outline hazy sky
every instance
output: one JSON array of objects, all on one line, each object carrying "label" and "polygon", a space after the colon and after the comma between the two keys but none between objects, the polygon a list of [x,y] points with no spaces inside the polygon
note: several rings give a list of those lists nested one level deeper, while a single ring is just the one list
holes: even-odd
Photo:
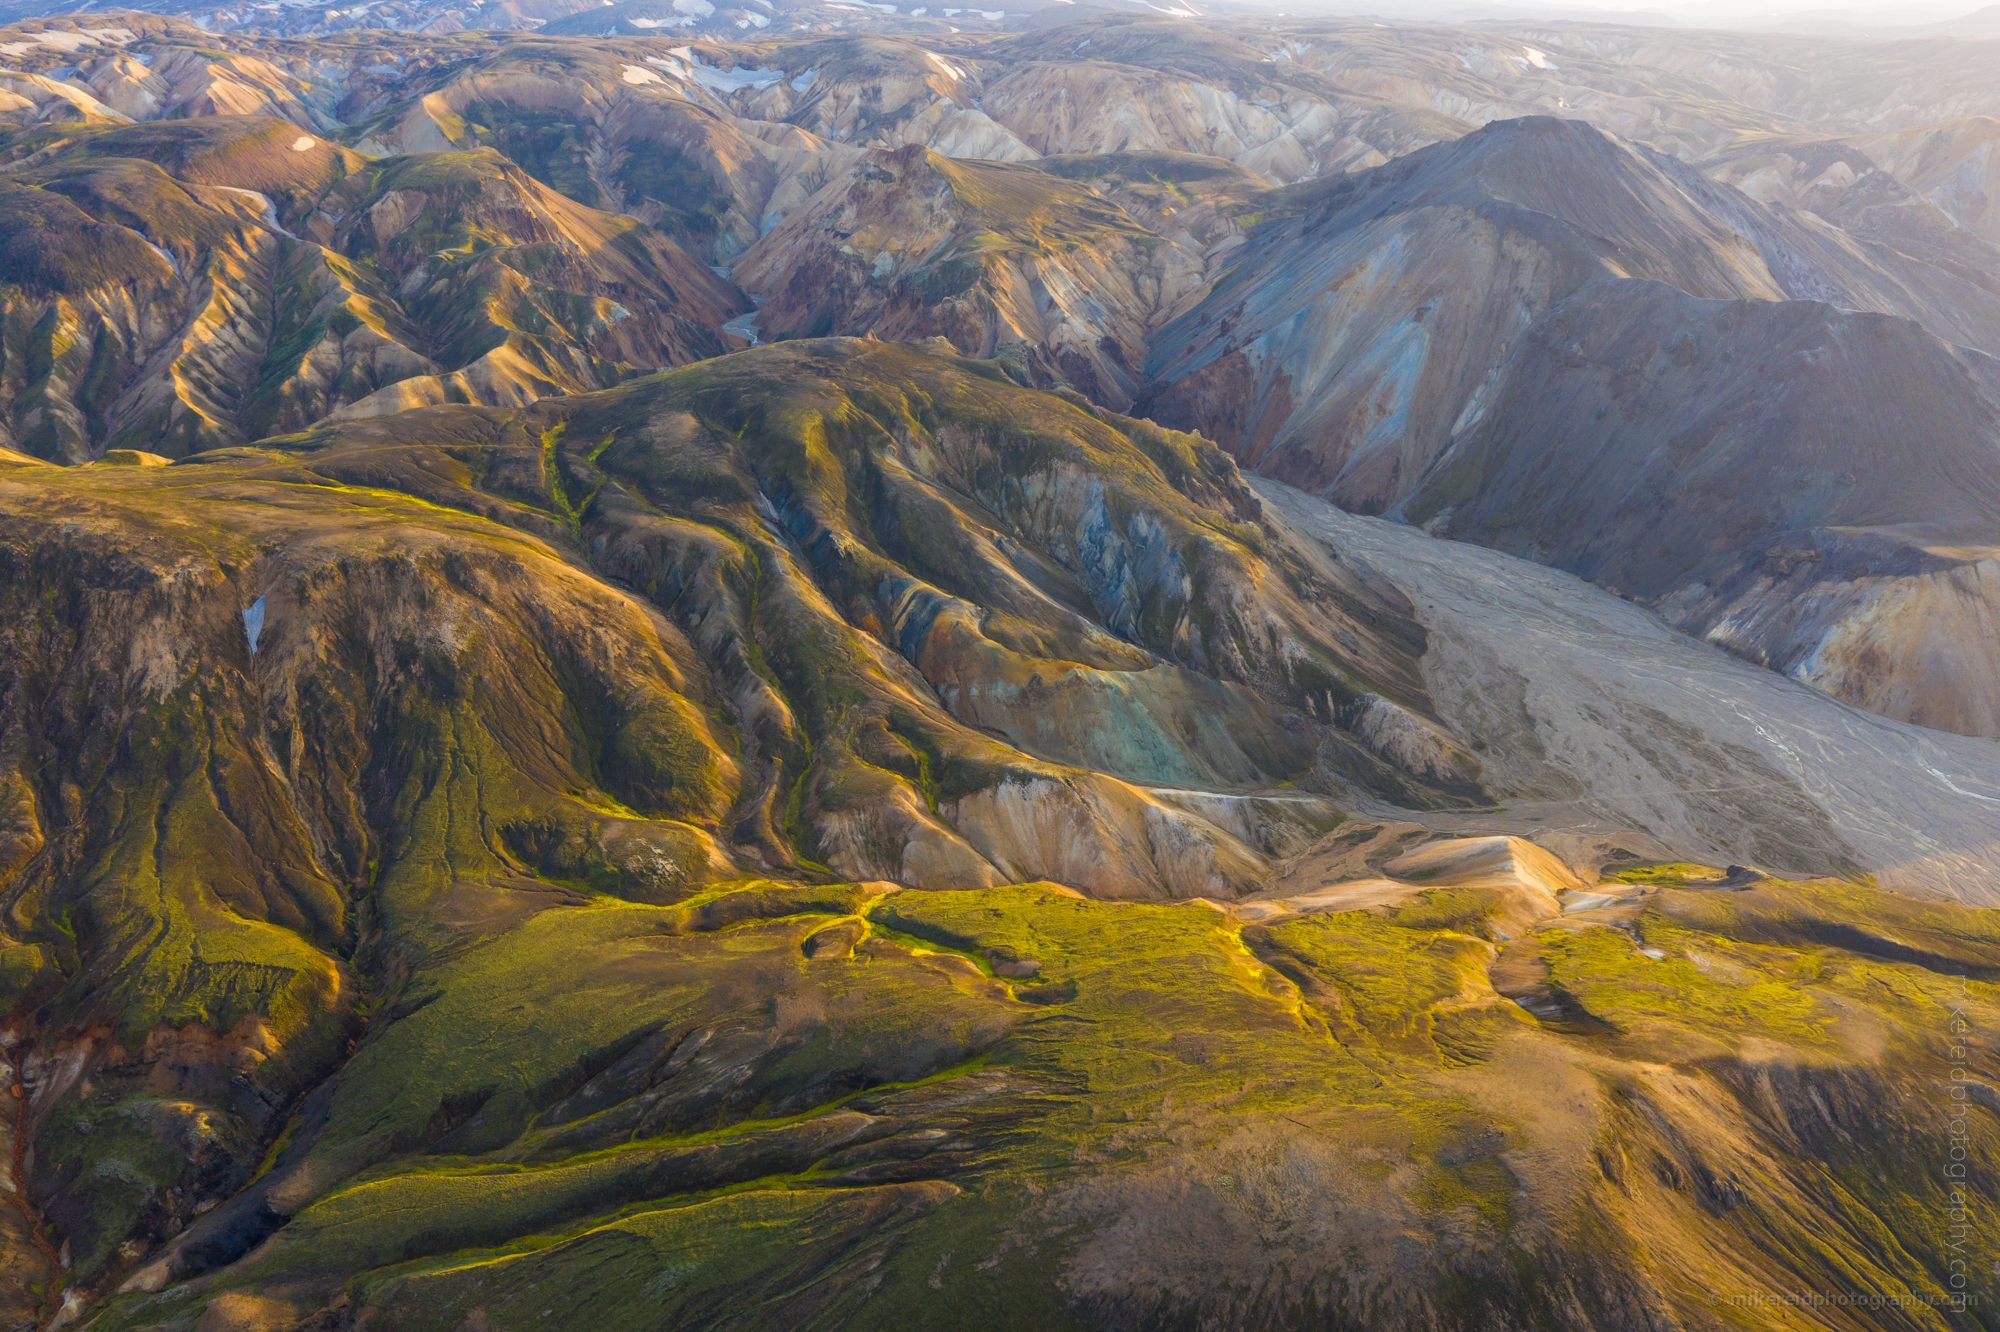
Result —
[{"label": "hazy sky", "polygon": [[1892,4],[1819,0],[1597,0],[1596,4],[1585,0],[1319,0],[1262,0],[1269,7],[1296,13],[1377,14],[1387,18],[1450,21],[1463,21],[1486,17],[1596,18],[1653,15],[1662,20],[1695,26],[1760,27],[1781,23],[1794,28],[1822,20],[1830,27],[1886,28],[1935,23],[1958,18],[1982,8],[1981,0],[1961,0],[1957,3]]}]

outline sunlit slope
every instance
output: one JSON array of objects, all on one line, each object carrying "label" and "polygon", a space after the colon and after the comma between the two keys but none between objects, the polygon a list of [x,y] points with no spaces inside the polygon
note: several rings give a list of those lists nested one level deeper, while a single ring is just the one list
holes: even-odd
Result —
[{"label": "sunlit slope", "polygon": [[[1095,903],[1050,884],[948,893],[746,888],[679,909],[606,903],[546,913],[415,979],[401,1018],[370,1042],[299,1124],[256,1197],[309,1201],[261,1246],[203,1281],[145,1293],[245,1215],[279,1216],[230,1203],[110,1306],[108,1327],[173,1325],[206,1310],[255,1310],[280,1324],[323,1307],[385,1326],[541,1326],[554,1316],[595,1325],[952,1327],[996,1317],[1047,1327],[1293,1326],[1335,1319],[1366,1328],[1511,1326],[1528,1307],[1550,1328],[1724,1325],[1762,1295],[1854,1280],[1903,1301],[1883,1309],[1821,1311],[1814,1325],[1842,1330],[1949,1326],[1952,1106],[1936,1093],[1949,1015],[1988,1020],[1995,941],[1985,912],[1923,907],[1828,882],[1717,891],[1696,867],[1669,867],[1617,918],[1560,920],[1507,940],[1496,931],[1494,890],[1419,887],[1403,906],[1244,923],[1208,906]],[[1978,1147],[1965,1162],[1966,1192],[1994,1177],[1994,1162]],[[1994,1056],[1981,1042],[1963,1066],[1983,1072]]]},{"label": "sunlit slope", "polygon": [[[1200,442],[1017,387],[991,366],[913,349],[841,340],[765,350],[524,411],[442,407],[182,461],[123,451],[75,468],[4,454],[8,616],[0,837],[7,1007],[37,1024],[37,1085],[38,1115],[103,1127],[39,1154],[35,1186],[71,1246],[76,1282],[102,1281],[249,1181],[285,1107],[341,1063],[350,1040],[405,978],[553,908],[605,901],[667,903],[744,873],[973,887],[1055,875],[1110,898],[1241,897],[1283,856],[1338,822],[1350,789],[1421,803],[1478,800],[1475,763],[1429,719],[1414,663],[1422,642],[1388,589],[1312,572],[1274,545],[1227,458]],[[1235,792],[1218,811],[1188,787]]]},{"label": "sunlit slope", "polygon": [[0,285],[0,404],[13,446],[70,463],[119,447],[178,455],[306,426],[344,408],[372,414],[438,401],[525,402],[549,393],[582,391],[723,350],[719,326],[746,305],[739,294],[664,238],[633,219],[589,210],[547,189],[491,151],[371,162],[285,123],[251,116],[114,127],[44,127],[15,136],[7,148],[20,165],[0,186],[0,206],[14,220]]},{"label": "sunlit slope", "polygon": [[[173,465],[129,452],[68,469],[9,453],[0,472],[14,632],[5,653],[4,983],[11,1012],[34,1018],[35,1201],[71,1244],[68,1280],[118,1327],[184,1326],[202,1317],[505,1325],[554,1317],[752,1326],[822,1319],[939,1327],[1003,1315],[1045,1326],[1484,1326],[1534,1307],[1555,1327],[1724,1322],[1738,1296],[1852,1280],[1913,1299],[1830,1327],[1938,1327],[1948,1276],[1940,1027],[1957,1004],[1984,1026],[1998,960],[1989,911],[1896,898],[1856,883],[1583,858],[1504,839],[1383,838],[1350,805],[1436,821],[1506,820],[1475,783],[1536,761],[1528,740],[1480,726],[1478,761],[1434,719],[1416,613],[1352,541],[1305,551],[1211,445],[1011,383],[997,365],[846,338],[764,348],[530,408],[438,407],[202,454]],[[1353,873],[1266,893],[1279,861],[1353,828]]]}]

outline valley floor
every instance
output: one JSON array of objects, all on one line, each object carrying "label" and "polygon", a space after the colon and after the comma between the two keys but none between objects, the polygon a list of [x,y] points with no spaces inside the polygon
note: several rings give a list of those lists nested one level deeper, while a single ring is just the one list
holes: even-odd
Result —
[{"label": "valley floor", "polygon": [[1493,815],[1399,815],[1458,831],[1601,833],[1635,827],[1688,854],[1754,856],[1767,868],[1798,873],[1864,872],[1894,891],[1945,895],[1973,905],[2000,905],[2000,743],[1904,725],[1867,713],[1673,630],[1650,612],[1569,574],[1466,543],[1435,539],[1410,526],[1353,515],[1286,485],[1250,479],[1275,515],[1325,543],[1344,560],[1362,559],[1410,596],[1430,637],[1425,676],[1445,720],[1481,754],[1490,790],[1513,799]]}]

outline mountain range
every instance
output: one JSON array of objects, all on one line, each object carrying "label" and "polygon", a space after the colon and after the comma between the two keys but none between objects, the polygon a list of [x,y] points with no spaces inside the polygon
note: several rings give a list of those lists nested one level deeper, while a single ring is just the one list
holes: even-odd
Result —
[{"label": "mountain range", "polygon": [[980,11],[818,1],[388,4],[11,15],[0,53],[0,1080],[7,1084],[0,1328],[1032,1327],[1938,1329],[1993,1321],[1963,1254],[1999,1184],[2000,846],[2000,82],[1980,41],[1492,21],[1458,26],[1115,4]]}]

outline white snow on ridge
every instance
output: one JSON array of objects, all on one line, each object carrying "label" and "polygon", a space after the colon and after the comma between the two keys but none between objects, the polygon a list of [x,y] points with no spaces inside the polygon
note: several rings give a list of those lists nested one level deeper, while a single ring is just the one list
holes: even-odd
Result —
[{"label": "white snow on ridge", "polygon": [[746,89],[761,91],[784,79],[787,73],[783,70],[740,66],[733,69],[723,69],[691,61],[687,77],[707,89],[721,93],[732,93]]}]

